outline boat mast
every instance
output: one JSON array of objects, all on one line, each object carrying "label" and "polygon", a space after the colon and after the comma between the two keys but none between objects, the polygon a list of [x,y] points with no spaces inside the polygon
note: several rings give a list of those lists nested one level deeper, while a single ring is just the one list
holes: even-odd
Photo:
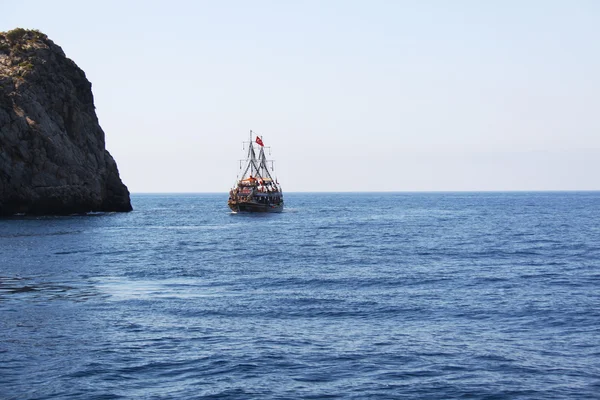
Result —
[{"label": "boat mast", "polygon": [[249,149],[248,158],[251,162],[250,169],[250,175],[253,176],[255,175],[254,166],[254,162],[252,162],[255,158],[254,146],[252,140],[252,130],[250,130],[249,135]]},{"label": "boat mast", "polygon": [[268,168],[266,156],[264,151],[264,147],[261,147],[259,155],[260,162],[260,166],[263,172],[262,176],[261,177],[265,178],[269,178],[272,182],[273,180]]},{"label": "boat mast", "polygon": [[240,180],[243,180],[248,172],[250,172],[250,175],[255,176],[260,169],[257,161],[252,139],[253,134],[251,129],[249,135],[250,139],[249,142],[249,146],[247,160],[247,164],[245,169],[243,173],[240,178]]},{"label": "boat mast", "polygon": [[249,135],[247,159],[245,160],[240,160],[240,162],[245,161],[246,165],[241,175],[238,175],[238,182],[248,178],[251,174],[254,178],[263,179],[269,179],[276,188],[278,185],[269,170],[268,165],[268,161],[270,161],[273,166],[273,160],[268,160],[267,160],[264,148],[266,147],[259,145],[260,149],[257,157],[257,155],[254,146],[255,141],[253,139],[254,132],[250,129]]}]

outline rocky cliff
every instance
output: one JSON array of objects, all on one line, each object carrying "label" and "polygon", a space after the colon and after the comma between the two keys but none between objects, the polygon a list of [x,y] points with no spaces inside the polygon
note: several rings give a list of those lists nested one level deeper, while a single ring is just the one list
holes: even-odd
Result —
[{"label": "rocky cliff", "polygon": [[96,117],[91,86],[84,73],[73,61],[66,57],[62,49],[42,33],[18,28],[8,32],[0,32],[0,215],[9,215],[18,213],[35,214],[67,214],[94,211],[128,211],[132,210],[128,189],[121,181],[115,161],[105,148],[105,137]]}]

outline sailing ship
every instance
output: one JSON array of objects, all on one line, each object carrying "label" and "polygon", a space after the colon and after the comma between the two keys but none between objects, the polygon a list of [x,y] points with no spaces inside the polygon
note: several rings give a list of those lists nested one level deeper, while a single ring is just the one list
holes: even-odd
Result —
[{"label": "sailing ship", "polygon": [[[283,193],[277,179],[272,178],[274,177],[273,161],[266,158],[265,147],[261,137],[257,135],[255,141],[251,140],[254,132],[250,131],[250,138],[249,142],[244,142],[249,146],[246,160],[240,160],[240,168],[241,174],[237,177],[235,186],[230,190],[229,196],[228,205],[233,212],[281,212],[284,206]],[[270,147],[268,147],[270,154]]]}]

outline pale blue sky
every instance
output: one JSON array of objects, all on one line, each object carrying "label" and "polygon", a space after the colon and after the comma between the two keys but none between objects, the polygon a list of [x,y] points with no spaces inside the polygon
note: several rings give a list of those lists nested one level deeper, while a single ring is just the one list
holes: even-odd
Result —
[{"label": "pale blue sky", "polygon": [[251,128],[263,135],[266,146],[271,144],[277,173],[285,191],[556,190],[600,190],[600,2],[596,1],[164,1],[1,1],[0,31],[16,27],[37,28],[50,36],[86,73],[92,84],[100,123],[106,133],[108,149],[116,159],[123,179],[132,192],[226,192],[234,181],[243,152],[241,146]]}]

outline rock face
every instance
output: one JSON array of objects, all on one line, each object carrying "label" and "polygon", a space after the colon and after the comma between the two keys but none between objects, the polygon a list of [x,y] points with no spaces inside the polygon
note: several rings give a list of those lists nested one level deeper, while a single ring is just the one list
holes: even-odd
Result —
[{"label": "rock face", "polygon": [[105,138],[96,116],[91,86],[84,73],[74,62],[66,57],[62,49],[40,32],[17,28],[8,32],[0,32],[0,215],[24,214],[68,214],[95,211],[132,211],[129,191],[121,181],[115,161],[105,148]]}]

